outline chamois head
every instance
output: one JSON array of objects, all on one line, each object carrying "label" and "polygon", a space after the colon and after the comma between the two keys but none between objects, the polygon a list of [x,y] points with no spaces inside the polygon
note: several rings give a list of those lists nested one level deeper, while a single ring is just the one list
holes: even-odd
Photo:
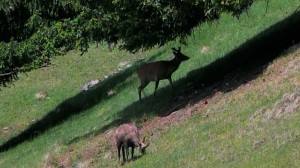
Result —
[{"label": "chamois head", "polygon": [[146,136],[145,138],[144,136],[143,141],[139,142],[139,148],[142,155],[146,154],[146,149],[150,144],[151,143],[146,144],[145,142]]}]

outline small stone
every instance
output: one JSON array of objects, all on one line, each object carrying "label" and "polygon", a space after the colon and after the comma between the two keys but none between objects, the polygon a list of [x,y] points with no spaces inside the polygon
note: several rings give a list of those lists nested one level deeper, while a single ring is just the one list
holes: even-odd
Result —
[{"label": "small stone", "polygon": [[46,92],[41,91],[35,94],[35,98],[38,100],[44,100],[47,96]]},{"label": "small stone", "polygon": [[104,157],[106,159],[111,159],[112,157],[110,152],[109,152],[105,154]]},{"label": "small stone", "polygon": [[210,48],[208,46],[204,46],[203,48],[202,46],[201,53],[203,54],[208,53],[208,52]]},{"label": "small stone", "polygon": [[4,133],[8,133],[10,129],[9,127],[4,127],[2,131]]},{"label": "small stone", "polygon": [[111,91],[107,92],[107,95],[110,96],[114,95],[115,93],[115,91],[113,90],[109,90]]},{"label": "small stone", "polygon": [[256,149],[261,146],[264,142],[265,141],[259,140],[255,141],[252,145],[252,147]]}]

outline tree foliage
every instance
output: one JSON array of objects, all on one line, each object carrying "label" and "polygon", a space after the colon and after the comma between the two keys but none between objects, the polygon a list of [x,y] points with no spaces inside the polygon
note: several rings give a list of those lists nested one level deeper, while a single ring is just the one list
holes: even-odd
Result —
[{"label": "tree foliage", "polygon": [[49,63],[51,57],[59,54],[63,54],[71,49],[78,48],[83,52],[88,49],[89,42],[100,42],[105,41],[109,43],[115,43],[119,41],[121,49],[132,51],[151,48],[155,45],[162,45],[167,42],[176,38],[188,35],[195,26],[204,21],[218,19],[222,12],[229,12],[237,16],[251,5],[254,0],[154,0],[103,0],[99,1],[93,0],[1,0],[0,6],[0,85],[16,76],[16,72],[22,72],[43,66]]}]

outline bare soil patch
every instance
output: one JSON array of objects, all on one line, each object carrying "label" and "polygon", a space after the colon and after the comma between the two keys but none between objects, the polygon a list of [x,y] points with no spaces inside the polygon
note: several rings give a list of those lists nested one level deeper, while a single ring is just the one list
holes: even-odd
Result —
[{"label": "bare soil patch", "polygon": [[[291,53],[294,55],[281,59],[280,59],[265,67],[260,67],[265,69],[263,73],[260,78],[254,79],[249,81],[245,81],[249,76],[256,75],[257,71],[261,70],[254,70],[248,74],[242,74],[245,76],[241,77],[241,74],[229,74],[228,75],[225,80],[215,84],[209,87],[203,87],[197,90],[193,90],[192,91],[193,87],[189,87],[185,94],[178,97],[174,102],[169,104],[167,107],[163,108],[164,112],[161,112],[161,114],[166,114],[166,116],[160,116],[153,118],[155,119],[145,121],[142,125],[141,129],[142,133],[153,136],[154,134],[164,130],[165,127],[168,127],[173,124],[179,124],[187,121],[192,115],[201,111],[212,101],[217,98],[223,96],[226,92],[231,91],[237,86],[234,85],[241,84],[235,89],[240,90],[248,90],[252,88],[267,82],[276,84],[281,81],[289,77],[290,74],[300,70],[300,43],[290,47],[286,52]],[[284,95],[282,99],[277,102],[269,111],[268,115],[278,118],[284,115],[286,115],[300,109],[300,91]],[[211,92],[211,90],[214,90],[212,95],[209,97],[205,97],[206,92]]]}]

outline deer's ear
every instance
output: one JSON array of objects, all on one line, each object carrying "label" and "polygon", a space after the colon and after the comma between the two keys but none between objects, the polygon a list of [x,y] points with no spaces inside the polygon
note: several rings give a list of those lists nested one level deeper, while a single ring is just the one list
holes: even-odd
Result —
[{"label": "deer's ear", "polygon": [[173,54],[177,54],[178,52],[178,50],[174,47],[172,47],[173,53]]}]

